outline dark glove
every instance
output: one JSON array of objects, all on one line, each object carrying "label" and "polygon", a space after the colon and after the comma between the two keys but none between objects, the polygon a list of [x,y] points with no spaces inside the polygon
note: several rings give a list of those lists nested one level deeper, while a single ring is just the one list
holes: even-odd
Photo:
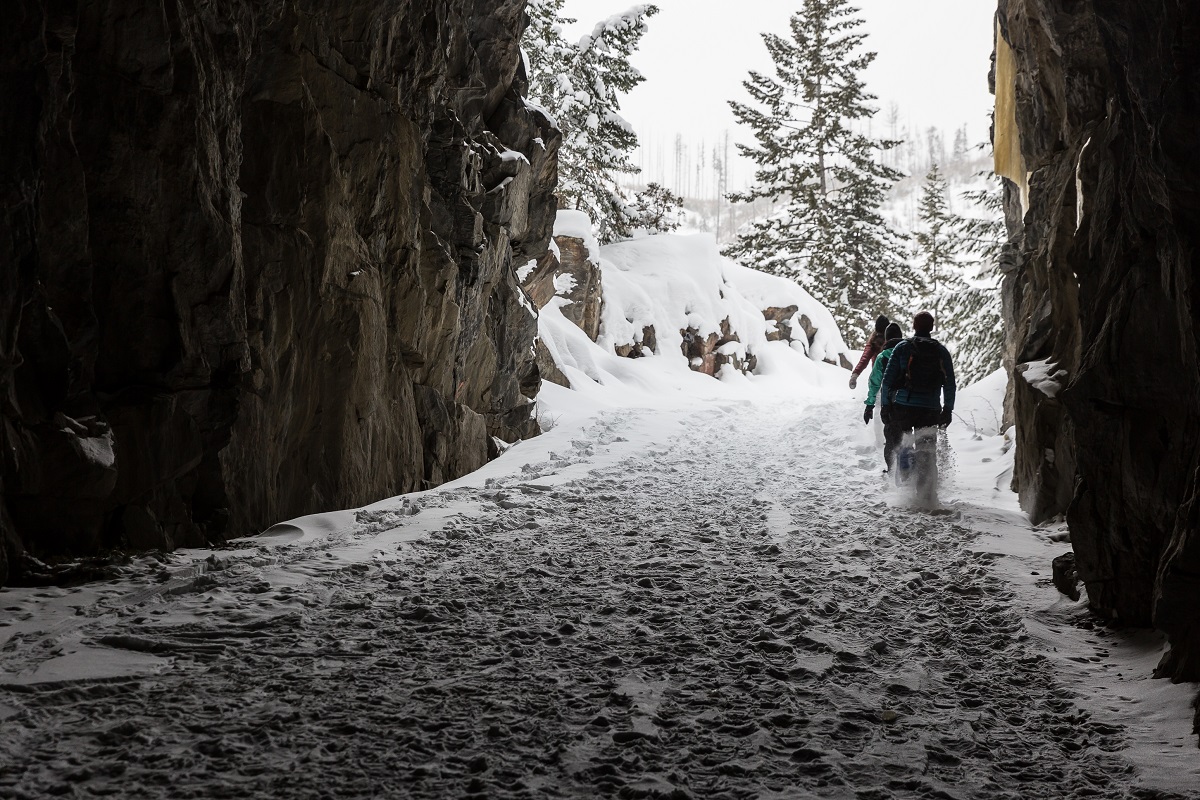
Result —
[{"label": "dark glove", "polygon": [[880,417],[883,424],[888,425],[891,421],[891,407],[888,405],[881,405],[880,410]]},{"label": "dark glove", "polygon": [[863,416],[864,424],[869,425],[873,418],[874,406],[866,406]]},{"label": "dark glove", "polygon": [[938,423],[939,427],[944,429],[950,425],[953,419],[953,410],[949,408],[944,408],[939,416]]}]

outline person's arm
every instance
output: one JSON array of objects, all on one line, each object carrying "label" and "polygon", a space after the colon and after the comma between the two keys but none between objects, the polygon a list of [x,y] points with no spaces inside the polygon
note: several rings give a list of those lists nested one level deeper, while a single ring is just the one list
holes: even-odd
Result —
[{"label": "person's arm", "polygon": [[880,391],[880,406],[887,406],[891,404],[892,387],[899,381],[901,364],[907,364],[907,356],[908,344],[906,341],[898,344],[893,350],[882,376]]},{"label": "person's arm", "polygon": [[879,343],[873,334],[868,340],[865,346],[859,362],[852,372],[852,375],[856,377],[864,372],[869,362],[879,351]]},{"label": "person's arm", "polygon": [[953,410],[955,404],[956,394],[956,384],[951,356],[948,350],[943,345],[942,350],[943,367],[945,376],[945,381],[943,385],[943,407],[944,411],[948,412]]},{"label": "person's arm", "polygon": [[874,406],[881,386],[884,371],[888,363],[888,357],[882,352],[876,360],[869,379],[868,386],[868,391],[866,401],[866,406]]}]

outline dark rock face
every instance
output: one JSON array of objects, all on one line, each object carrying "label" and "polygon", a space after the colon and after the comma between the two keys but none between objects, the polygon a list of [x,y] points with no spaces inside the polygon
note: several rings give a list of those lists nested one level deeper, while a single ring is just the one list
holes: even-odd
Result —
[{"label": "dark rock face", "polygon": [[[1200,5],[1176,0],[1130,3],[1109,0],[1001,0],[998,18],[1004,41],[998,45],[997,93],[1015,88],[1015,125],[1029,183],[1027,215],[1015,186],[1008,192],[1017,245],[1009,252],[1005,304],[1010,326],[1009,367],[1045,360],[1062,373],[1063,390],[1052,398],[1015,373],[1013,405],[1019,435],[1016,477],[1024,504],[1038,519],[1066,512],[1079,574],[1097,611],[1131,624],[1157,626],[1169,635],[1172,647],[1159,672],[1176,679],[1200,679],[1200,363],[1198,357],[1200,297],[1196,255],[1200,252],[1200,156]],[[1003,44],[1011,45],[1014,69],[1003,68]],[[998,117],[997,142],[1012,133]]]},{"label": "dark rock face", "polygon": [[65,5],[31,0],[8,9],[0,38],[0,259],[0,492],[0,583],[18,570],[22,552],[51,557],[115,547],[146,548],[198,544],[252,531],[280,518],[363,502],[435,484],[483,464],[492,435],[509,441],[537,433],[530,403],[539,382],[531,351],[537,320],[520,302],[513,266],[543,255],[553,226],[557,134],[544,116],[525,107],[519,43],[525,0],[223,1],[198,5],[122,0]]}]

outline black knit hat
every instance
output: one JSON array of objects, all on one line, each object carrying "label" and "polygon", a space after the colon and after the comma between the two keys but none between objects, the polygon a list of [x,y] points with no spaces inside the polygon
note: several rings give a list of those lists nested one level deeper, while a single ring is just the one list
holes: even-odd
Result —
[{"label": "black knit hat", "polygon": [[886,328],[884,334],[885,343],[903,338],[903,332],[900,326],[895,323],[890,323]]},{"label": "black knit hat", "polygon": [[875,333],[883,334],[889,323],[889,319],[885,316],[881,315],[877,319],[875,323]]}]

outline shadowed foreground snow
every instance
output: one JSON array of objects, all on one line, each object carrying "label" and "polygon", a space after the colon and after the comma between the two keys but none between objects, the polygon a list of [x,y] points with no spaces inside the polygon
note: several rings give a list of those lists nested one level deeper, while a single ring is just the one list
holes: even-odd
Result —
[{"label": "shadowed foreground snow", "polygon": [[[229,552],[176,554],[118,583],[72,590],[0,592],[8,624],[0,629],[0,797],[519,797],[872,798],[1185,797],[1199,785],[1187,736],[1187,691],[1142,679],[1159,646],[1098,630],[1048,586],[1048,555],[1067,548],[1026,527],[1003,491],[950,486],[945,513],[918,512],[880,490],[878,455],[851,402],[802,404],[731,399],[671,410],[597,410],[575,428],[567,419],[542,439],[521,444],[479,473],[435,492],[285,524]],[[960,477],[1003,464],[996,439],[971,440],[959,426]],[[1136,728],[1136,721],[1173,704],[1179,714]],[[1122,668],[1132,683],[1121,703],[1112,694]]]}]

